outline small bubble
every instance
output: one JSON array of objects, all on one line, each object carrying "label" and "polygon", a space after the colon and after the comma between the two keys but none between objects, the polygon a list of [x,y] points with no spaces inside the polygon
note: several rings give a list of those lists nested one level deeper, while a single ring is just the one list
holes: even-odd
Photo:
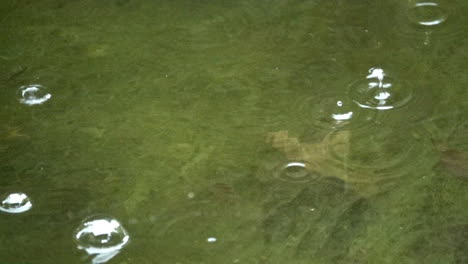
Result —
[{"label": "small bubble", "polygon": [[46,91],[47,90],[44,86],[37,84],[34,84],[26,86],[22,86],[19,88],[20,96],[20,100],[19,98],[20,103],[28,105],[37,105],[42,104],[47,101],[51,98],[51,94]]},{"label": "small bubble", "polygon": [[81,225],[76,229],[74,237],[79,249],[85,250],[90,255],[95,255],[93,259],[93,263],[102,263],[106,262],[119,253],[122,248],[129,242],[129,236],[126,230],[117,220],[110,217],[100,216],[94,216],[83,221]]},{"label": "small bubble", "polygon": [[6,212],[9,213],[22,213],[27,211],[31,209],[32,205],[32,204],[29,198],[26,194],[22,193],[8,193],[2,200],[0,207],[0,211]]}]

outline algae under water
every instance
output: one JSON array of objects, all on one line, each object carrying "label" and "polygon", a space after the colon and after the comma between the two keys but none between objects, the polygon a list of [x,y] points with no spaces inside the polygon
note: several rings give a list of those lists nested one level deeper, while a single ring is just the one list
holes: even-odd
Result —
[{"label": "algae under water", "polygon": [[408,1],[242,0],[238,1],[60,0],[3,0],[0,5],[0,263],[262,263],[323,264],[334,263],[468,263],[468,180],[466,174],[468,159],[468,93],[467,1],[421,0]]}]

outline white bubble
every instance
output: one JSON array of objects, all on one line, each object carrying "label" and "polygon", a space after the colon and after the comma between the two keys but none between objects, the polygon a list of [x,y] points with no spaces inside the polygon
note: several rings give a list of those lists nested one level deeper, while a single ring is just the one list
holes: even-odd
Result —
[{"label": "white bubble", "polygon": [[28,105],[37,105],[42,104],[47,101],[51,98],[51,94],[47,92],[45,87],[41,85],[37,84],[31,84],[33,85],[23,86],[19,87],[20,93],[20,100],[19,98],[20,103]]},{"label": "white bubble", "polygon": [[95,255],[91,263],[105,263],[120,252],[120,251],[128,242],[130,237],[124,227],[117,220],[110,217],[100,216],[97,216],[86,219],[76,230],[75,235],[75,240],[78,245],[78,248],[86,251],[90,255]]},{"label": "white bubble", "polygon": [[0,207],[0,211],[6,212],[9,213],[22,213],[27,211],[31,209],[32,205],[32,204],[29,198],[26,194],[22,193],[11,193],[7,195],[2,200]]}]

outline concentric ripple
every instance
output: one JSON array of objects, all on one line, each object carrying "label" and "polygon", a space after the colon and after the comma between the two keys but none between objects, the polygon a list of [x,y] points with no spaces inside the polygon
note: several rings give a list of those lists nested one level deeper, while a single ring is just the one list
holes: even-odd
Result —
[{"label": "concentric ripple", "polygon": [[19,102],[23,104],[31,106],[34,105],[38,105],[42,104],[46,102],[51,98],[51,94],[47,92],[47,88],[39,84],[31,84],[33,85],[21,86],[19,89],[20,99],[19,97]]},{"label": "concentric ripple", "polygon": [[[366,131],[355,131],[349,139],[348,147],[349,151],[343,151],[343,146],[338,144],[329,145],[328,150],[333,159],[344,164],[349,174],[348,178],[350,183],[364,184],[378,188],[383,188],[385,184],[390,183],[405,176],[417,177],[426,173],[425,169],[430,169],[437,161],[433,151],[432,143],[429,136],[425,130],[412,127],[408,124],[401,124],[401,128],[376,126]],[[339,134],[330,136],[339,136]]]},{"label": "concentric ripple", "polygon": [[308,123],[317,128],[328,132],[330,129],[334,129],[346,127],[360,127],[369,123],[375,118],[375,113],[368,111],[364,111],[355,105],[352,101],[347,98],[345,93],[342,94],[331,93],[327,94],[320,94],[306,98],[299,106],[305,123]]},{"label": "concentric ripple", "polygon": [[21,213],[25,212],[31,209],[32,205],[31,201],[28,196],[24,193],[7,193],[2,199],[0,206],[0,211],[1,211],[14,214]]},{"label": "concentric ripple", "polygon": [[381,68],[371,68],[368,75],[364,78],[354,82],[350,85],[348,94],[351,100],[361,108],[365,108],[381,110],[387,110],[404,106],[412,99],[412,89],[402,82],[390,76]]}]

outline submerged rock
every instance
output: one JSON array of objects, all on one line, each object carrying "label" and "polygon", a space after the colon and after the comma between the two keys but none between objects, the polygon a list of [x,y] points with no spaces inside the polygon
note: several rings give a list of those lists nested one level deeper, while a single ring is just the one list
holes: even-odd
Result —
[{"label": "submerged rock", "polygon": [[468,180],[468,153],[454,149],[444,149],[440,151],[440,159],[438,165],[451,174],[455,176],[464,178]]},{"label": "submerged rock", "polygon": [[341,131],[334,131],[328,134],[318,142],[308,143],[300,142],[298,138],[289,136],[288,131],[284,131],[272,132],[267,135],[267,142],[276,150],[283,154],[286,162],[302,162],[304,168],[312,175],[311,179],[329,177],[333,177],[342,180],[347,188],[357,192],[364,196],[369,196],[377,192],[377,180],[372,173],[372,171],[360,170],[351,169],[348,162],[348,157],[350,153],[350,141],[351,133],[346,129]]}]

